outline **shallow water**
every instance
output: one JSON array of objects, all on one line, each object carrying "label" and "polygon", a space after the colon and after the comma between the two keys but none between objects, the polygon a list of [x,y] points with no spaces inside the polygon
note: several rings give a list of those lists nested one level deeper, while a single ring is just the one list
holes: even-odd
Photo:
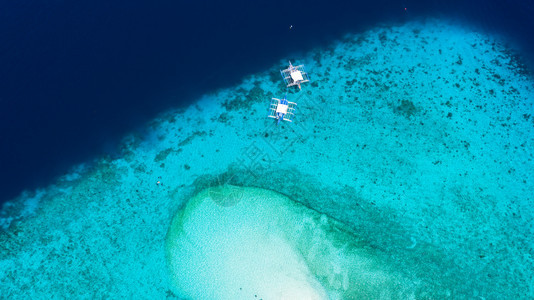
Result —
[{"label": "shallow water", "polygon": [[[531,193],[533,189],[532,162],[534,138],[532,112],[534,101],[533,79],[514,47],[506,38],[447,19],[429,19],[398,24],[382,24],[304,53],[292,62],[305,65],[313,80],[300,90],[289,90],[287,98],[298,103],[295,122],[278,125],[266,117],[270,97],[281,97],[287,92],[278,73],[287,64],[286,59],[271,62],[269,68],[247,75],[240,83],[206,94],[185,108],[170,109],[154,118],[141,133],[125,135],[114,157],[99,158],[93,163],[82,164],[43,189],[28,192],[6,204],[2,212],[0,267],[7,278],[0,286],[1,294],[16,298],[68,297],[87,298],[176,298],[179,293],[172,285],[164,242],[173,216],[203,189],[227,184],[261,188],[277,192],[344,225],[360,237],[359,251],[369,253],[391,272],[410,279],[414,298],[533,298],[532,221]],[[234,209],[234,202],[225,198],[218,201],[221,209]],[[397,298],[394,293],[384,293],[374,298]],[[289,225],[298,226],[299,219]]]}]

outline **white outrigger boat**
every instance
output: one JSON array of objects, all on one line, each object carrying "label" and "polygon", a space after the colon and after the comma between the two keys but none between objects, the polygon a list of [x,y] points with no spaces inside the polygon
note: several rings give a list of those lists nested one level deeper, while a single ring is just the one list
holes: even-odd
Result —
[{"label": "white outrigger boat", "polygon": [[305,72],[304,65],[293,66],[289,60],[289,66],[287,69],[283,70],[280,71],[284,81],[287,87],[295,86],[296,84],[301,90],[301,83],[309,82],[310,80],[308,74]]},{"label": "white outrigger boat", "polygon": [[294,113],[297,103],[288,101],[286,100],[287,94],[283,99],[273,98],[272,97],[271,101],[268,118],[273,118],[278,120],[277,125],[283,120],[285,121],[292,122],[295,115]]}]

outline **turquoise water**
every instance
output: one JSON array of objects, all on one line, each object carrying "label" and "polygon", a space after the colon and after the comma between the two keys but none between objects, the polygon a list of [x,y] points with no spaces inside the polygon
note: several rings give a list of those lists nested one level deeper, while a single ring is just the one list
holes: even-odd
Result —
[{"label": "turquoise water", "polygon": [[[264,72],[245,76],[242,83],[204,96],[189,108],[169,111],[145,126],[150,133],[142,137],[134,134],[124,137],[121,157],[105,158],[76,167],[47,189],[28,192],[8,203],[2,211],[0,270],[6,275],[0,286],[0,292],[8,298],[178,298],[180,293],[172,282],[164,244],[173,217],[195,195],[206,188],[227,184],[273,190],[347,227],[358,242],[351,246],[380,264],[380,270],[409,282],[401,294],[379,293],[375,298],[460,299],[513,299],[534,297],[532,223],[534,116],[534,82],[504,38],[445,21],[431,20],[379,27],[348,36],[326,48],[311,49],[293,62],[305,65],[313,81],[289,92],[288,101],[298,102],[296,121],[278,126],[266,114],[271,97],[283,97],[286,91],[278,72],[288,64],[285,57]],[[236,203],[225,198],[218,203],[220,207],[235,208]],[[321,277],[308,265],[310,276]],[[298,219],[284,226],[298,226]],[[350,282],[348,288],[366,281]],[[303,245],[289,243],[295,250]],[[269,204],[268,196],[261,204]]]}]

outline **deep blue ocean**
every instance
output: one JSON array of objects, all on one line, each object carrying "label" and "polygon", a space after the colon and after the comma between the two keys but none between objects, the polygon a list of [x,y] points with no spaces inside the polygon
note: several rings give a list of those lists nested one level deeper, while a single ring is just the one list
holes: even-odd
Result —
[{"label": "deep blue ocean", "polygon": [[16,196],[23,190],[44,186],[73,166],[103,155],[115,156],[119,153],[118,144],[126,133],[136,131],[142,134],[144,123],[169,108],[188,105],[204,93],[235,84],[245,75],[264,70],[279,60],[313,48],[324,46],[348,32],[359,32],[381,23],[400,22],[426,16],[438,16],[457,19],[489,31],[508,36],[521,51],[526,63],[532,67],[534,45],[534,0],[444,1],[425,0],[411,1],[376,0],[372,1],[265,1],[261,0],[199,1],[50,1],[23,0],[19,1],[3,1],[0,16],[0,202]]}]

